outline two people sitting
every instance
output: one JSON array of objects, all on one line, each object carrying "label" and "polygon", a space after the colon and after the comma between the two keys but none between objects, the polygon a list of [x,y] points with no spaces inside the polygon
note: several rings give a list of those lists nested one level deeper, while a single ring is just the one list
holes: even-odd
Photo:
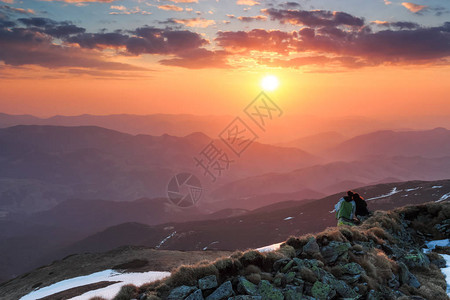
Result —
[{"label": "two people sitting", "polygon": [[353,226],[360,223],[364,219],[371,214],[370,213],[367,208],[367,203],[359,194],[352,191],[348,191],[346,196],[342,197],[336,205],[335,204],[336,217],[338,220],[338,226],[345,225]]}]

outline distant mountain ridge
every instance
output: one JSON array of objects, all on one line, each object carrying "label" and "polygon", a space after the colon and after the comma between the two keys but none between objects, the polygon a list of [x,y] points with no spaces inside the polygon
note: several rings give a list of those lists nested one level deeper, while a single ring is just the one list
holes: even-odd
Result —
[{"label": "distant mountain ridge", "polygon": [[434,158],[448,156],[450,153],[450,130],[441,127],[430,130],[418,131],[379,131],[355,137],[348,140],[329,150],[327,154],[335,159],[341,159],[352,160],[359,159],[370,156],[420,156],[426,158]]},{"label": "distant mountain ridge", "polygon": [[[149,198],[166,197],[167,185],[171,177],[180,172],[190,172],[202,176],[203,170],[195,166],[194,158],[212,140],[203,133],[192,133],[184,137],[178,137],[165,134],[161,136],[139,135],[132,135],[94,126],[69,127],[42,125],[20,125],[12,127],[0,129],[0,157],[2,164],[0,171],[0,210],[15,212],[30,212],[48,209],[65,200],[73,198],[86,199],[103,199],[121,201],[130,201],[145,197]],[[245,152],[242,159],[233,164],[221,178],[223,182],[267,172],[295,168],[315,164],[319,159],[299,149],[278,147],[254,142]],[[201,177],[205,188],[212,184],[210,178]]]}]

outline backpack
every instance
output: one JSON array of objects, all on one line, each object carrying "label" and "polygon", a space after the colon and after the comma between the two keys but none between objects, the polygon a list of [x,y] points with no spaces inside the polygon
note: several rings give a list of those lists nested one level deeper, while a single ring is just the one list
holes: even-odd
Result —
[{"label": "backpack", "polygon": [[340,208],[341,205],[344,200],[345,202],[345,200],[343,197],[339,199],[339,200],[334,207],[335,209],[335,214],[336,212],[335,216],[337,220],[338,219],[338,215]]},{"label": "backpack", "polygon": [[344,200],[344,201],[341,202],[339,209],[339,211],[337,211],[337,218],[344,218],[350,220],[354,217],[353,216],[354,202],[352,201],[349,202]]}]

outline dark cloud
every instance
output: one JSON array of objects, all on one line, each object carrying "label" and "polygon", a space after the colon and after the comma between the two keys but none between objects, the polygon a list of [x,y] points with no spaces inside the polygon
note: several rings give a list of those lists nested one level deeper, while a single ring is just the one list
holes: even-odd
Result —
[{"label": "dark cloud", "polygon": [[410,24],[394,24],[398,27],[407,26],[414,28],[409,30],[385,30],[373,32],[366,27],[362,30],[346,31],[331,27],[311,28],[303,28],[297,32],[270,31],[259,29],[246,32],[242,31],[232,32],[219,32],[217,39],[218,44],[231,51],[248,52],[253,50],[260,51],[270,51],[280,53],[295,52],[299,54],[312,52],[325,54],[330,57],[346,57],[346,61],[340,60],[343,66],[359,66],[385,64],[413,64],[434,63],[447,59],[450,55],[450,21],[441,26],[426,28],[416,28]]},{"label": "dark cloud", "polygon": [[258,15],[256,16],[241,16],[237,18],[239,20],[243,22],[247,22],[259,21],[263,21],[267,20],[267,17],[262,15]]},{"label": "dark cloud", "polygon": [[376,23],[377,25],[385,27],[391,27],[401,29],[416,29],[422,27],[418,24],[413,22],[400,21],[398,22],[386,22]]},{"label": "dark cloud", "polygon": [[126,64],[107,61],[96,53],[82,51],[76,48],[59,45],[54,44],[51,36],[42,34],[41,32],[26,28],[13,28],[8,30],[4,29],[0,29],[0,60],[6,64],[14,66],[27,65],[37,65],[49,68],[74,67],[80,67],[107,70],[142,70],[144,69]]},{"label": "dark cloud", "polygon": [[273,20],[276,20],[282,23],[287,23],[300,25],[304,25],[312,27],[331,26],[333,27],[343,25],[358,27],[362,27],[364,24],[364,19],[356,17],[344,12],[336,12],[321,10],[308,11],[304,10],[282,9],[268,8],[270,9],[261,10]]},{"label": "dark cloud", "polygon": [[5,28],[12,27],[16,25],[14,22],[7,20],[1,20],[0,18],[0,28]]},{"label": "dark cloud", "polygon": [[37,17],[33,18],[21,18],[17,20],[28,27],[38,27],[34,30],[42,32],[57,38],[62,38],[70,35],[84,33],[85,29],[72,24],[72,23],[66,21],[64,22],[57,22],[53,20],[46,18],[41,18]]},{"label": "dark cloud", "polygon": [[127,53],[134,55],[147,54],[175,54],[196,49],[209,43],[198,34],[187,30],[180,30],[162,29],[151,27],[140,27],[131,32],[131,36],[120,32],[112,33],[86,33],[73,36],[67,39],[68,42],[77,44],[81,47],[89,49],[107,47],[124,47]]},{"label": "dark cloud", "polygon": [[[199,34],[190,31],[167,28],[163,29],[151,27],[142,27],[126,32],[122,31],[110,32],[104,31],[97,33],[86,33],[84,28],[76,26],[69,22],[59,22],[46,18],[21,18],[17,21],[26,27],[17,27],[15,22],[4,20],[0,21],[0,60],[6,64],[15,66],[32,64],[50,68],[73,67],[89,68],[107,70],[143,70],[136,67],[121,63],[109,62],[103,58],[100,50],[104,48],[116,48],[119,55],[129,55],[156,54],[174,56],[169,59],[161,61],[162,64],[183,66],[187,68],[218,67],[226,67],[226,55],[224,51],[209,51],[200,47],[210,43]],[[55,39],[61,39],[64,44],[55,43]]]}]

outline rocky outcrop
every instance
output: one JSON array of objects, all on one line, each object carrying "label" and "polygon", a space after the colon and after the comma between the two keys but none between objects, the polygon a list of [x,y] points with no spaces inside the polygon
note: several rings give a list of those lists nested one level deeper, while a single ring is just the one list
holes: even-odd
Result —
[{"label": "rocky outcrop", "polygon": [[423,238],[426,234],[434,239],[448,237],[446,228],[450,214],[450,203],[441,203],[402,208],[392,212],[377,212],[360,226],[331,228],[312,237],[291,237],[276,251],[266,253],[250,250],[244,253],[239,252],[206,265],[180,268],[166,281],[146,287],[147,299],[212,300],[270,300],[317,299],[321,300],[342,299],[447,299],[445,280],[437,266],[443,262],[437,253],[427,254],[422,253]]}]

